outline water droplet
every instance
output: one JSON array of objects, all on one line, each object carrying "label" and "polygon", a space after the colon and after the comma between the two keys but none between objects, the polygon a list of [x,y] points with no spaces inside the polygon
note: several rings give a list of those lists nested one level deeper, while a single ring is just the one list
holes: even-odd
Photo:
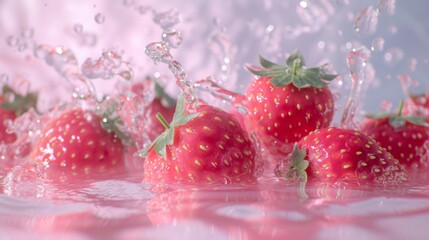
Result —
[{"label": "water droplet", "polygon": [[343,113],[341,121],[341,124],[346,127],[354,129],[357,129],[357,125],[355,121],[355,115],[360,103],[361,93],[363,89],[363,85],[367,83],[367,71],[368,61],[371,55],[369,50],[364,47],[348,52],[347,63],[352,83],[351,91]]},{"label": "water droplet", "polygon": [[353,23],[354,30],[357,34],[358,33],[362,35],[370,35],[376,32],[377,27],[378,23],[378,14],[377,12],[372,6],[368,6],[368,7],[359,11],[354,20],[354,25]]},{"label": "water droplet", "polygon": [[21,52],[25,51],[26,50],[28,46],[26,42],[22,42],[24,43],[19,44],[17,48],[18,51]]},{"label": "water droplet", "polygon": [[[327,22],[328,16],[326,12],[320,5],[313,1],[314,2],[301,1],[299,6],[297,6],[296,11],[298,16],[301,21],[306,26],[301,26],[297,28],[296,28],[292,31],[309,32],[315,32],[319,30]],[[306,6],[304,7],[300,6],[302,5]]]},{"label": "water droplet", "polygon": [[127,7],[134,5],[135,1],[133,0],[123,0],[123,5]]},{"label": "water droplet", "polygon": [[104,22],[105,20],[105,16],[101,13],[99,13],[95,15],[95,22],[99,24],[105,23]]},{"label": "water droplet", "polygon": [[319,49],[324,49],[326,45],[327,44],[323,41],[319,41],[317,45]]},{"label": "water droplet", "polygon": [[390,34],[394,35],[397,34],[398,30],[398,28],[394,25],[393,25],[389,27],[389,30]]},{"label": "water droplet", "polygon": [[408,69],[410,72],[414,72],[416,69],[418,62],[416,58],[411,58],[408,62]]},{"label": "water droplet", "polygon": [[148,6],[139,6],[138,8],[137,6],[137,10],[141,15],[142,13],[142,15],[147,13],[151,8]]},{"label": "water droplet", "polygon": [[89,33],[85,33],[84,35],[83,33],[82,40],[82,44],[87,46],[92,47],[96,45],[97,41],[97,36],[95,34]]},{"label": "water droplet", "polygon": [[388,100],[383,100],[380,104],[380,110],[383,112],[391,112],[393,104],[392,105],[392,101]]},{"label": "water droplet", "polygon": [[180,15],[177,9],[172,9],[168,11],[160,13],[154,13],[153,21],[159,25],[164,30],[169,30],[173,27],[180,22]]},{"label": "water droplet", "polygon": [[0,76],[0,85],[8,83],[9,79],[9,75],[5,73],[2,73]]},{"label": "water droplet", "polygon": [[404,56],[404,52],[401,48],[395,47],[387,50],[384,56],[384,62],[389,66],[393,66],[401,62]]},{"label": "water droplet", "polygon": [[21,30],[21,34],[20,34],[22,38],[26,38],[29,39],[33,37],[34,33],[34,32],[33,28],[24,28]]},{"label": "water droplet", "polygon": [[180,47],[178,46],[182,43],[183,37],[182,39],[181,33],[182,32],[178,31],[173,30],[173,31],[164,32],[162,35],[162,40],[170,45],[170,47],[175,48]]},{"label": "water droplet", "polygon": [[386,13],[390,15],[393,15],[395,12],[396,4],[396,0],[378,0],[377,5],[377,11],[380,13]]},{"label": "water droplet", "polygon": [[83,29],[83,25],[81,24],[75,24],[73,28],[76,34],[77,33],[82,33]]},{"label": "water droplet", "polygon": [[147,45],[145,49],[145,53],[156,63],[158,62],[167,63],[167,64],[173,59],[170,53],[169,45],[167,43],[163,42],[155,42]]},{"label": "water droplet", "polygon": [[17,37],[13,36],[9,36],[9,38],[8,36],[6,40],[8,45],[8,46],[12,47],[16,47],[20,42],[20,39]]},{"label": "water droplet", "polygon": [[372,41],[371,46],[371,50],[375,52],[379,52],[383,51],[385,42],[384,38],[380,37],[379,37],[377,38],[376,38]]},{"label": "water droplet", "polygon": [[336,0],[335,2],[337,6],[346,6],[350,4],[350,0]]}]

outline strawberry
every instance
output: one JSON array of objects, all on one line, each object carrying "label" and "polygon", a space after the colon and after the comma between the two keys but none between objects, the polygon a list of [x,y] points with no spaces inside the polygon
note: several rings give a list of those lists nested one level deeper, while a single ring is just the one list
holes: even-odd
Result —
[{"label": "strawberry", "polygon": [[[158,113],[162,114],[167,121],[171,121],[174,113],[175,100],[166,94],[161,86],[151,79],[147,79],[146,81],[134,84],[128,90],[128,97],[125,93],[121,97],[124,104],[122,108],[119,112],[119,115],[123,123],[130,133],[132,140],[139,146],[143,146],[146,140],[142,136],[142,132],[147,133],[147,137],[152,141],[165,130],[164,126],[157,120],[156,115]],[[154,87],[155,97],[148,103],[145,102],[147,92],[152,90]],[[142,124],[142,118],[146,119],[145,124]]]},{"label": "strawberry", "polygon": [[[35,108],[37,101],[37,94],[32,92],[31,92],[24,96],[20,94],[15,91],[10,87],[8,85],[4,85],[0,97],[0,144],[9,144],[16,141],[17,137],[15,133],[9,133],[7,130],[6,121],[12,121],[27,111],[31,108]],[[14,100],[8,101],[6,96],[7,96]]]},{"label": "strawberry", "polygon": [[260,70],[249,68],[250,71],[259,77],[249,84],[245,94],[247,101],[246,106],[250,113],[246,117],[251,130],[254,130],[264,146],[273,155],[279,154],[283,156],[289,153],[292,149],[293,143],[299,140],[313,130],[328,127],[332,120],[334,112],[334,99],[330,90],[327,86],[327,81],[333,80],[336,76],[327,73],[324,67],[316,68],[306,68],[304,60],[299,51],[294,51],[286,61],[286,66],[280,66],[260,57],[260,64],[264,69]]},{"label": "strawberry", "polygon": [[298,176],[301,181],[306,182],[307,178],[318,181],[329,182],[336,182],[341,181],[362,184],[373,183],[387,185],[394,185],[402,182],[407,179],[407,174],[403,168],[399,163],[389,152],[373,139],[361,132],[349,129],[334,127],[315,130],[295,144],[289,159],[282,162],[276,167],[276,175],[291,178]]},{"label": "strawberry", "polygon": [[109,132],[101,126],[101,118],[89,110],[85,110],[78,108],[65,110],[49,121],[41,131],[40,137],[36,141],[31,155],[31,159],[45,170],[46,174],[54,177],[64,175],[71,176],[75,175],[80,176],[89,176],[89,174],[94,174],[122,170],[124,166],[123,153],[123,145],[113,132]]},{"label": "strawberry", "polygon": [[178,101],[173,121],[169,125],[161,116],[160,118],[166,127],[166,131],[159,136],[148,149],[141,154],[146,157],[144,164],[145,181],[151,183],[167,182],[172,183],[233,183],[253,181],[255,177],[255,164],[256,158],[255,149],[246,132],[240,127],[240,123],[230,114],[218,108],[207,105],[201,105],[196,108],[196,113],[186,114],[183,97],[181,96]]},{"label": "strawberry", "polygon": [[417,169],[423,166],[428,166],[429,162],[428,156],[429,142],[429,126],[422,117],[410,115],[406,116],[402,116],[402,103],[397,114],[393,113],[378,115],[369,115],[367,119],[362,123],[361,130],[363,132],[370,136],[380,143],[380,145],[388,150],[400,163],[409,168]]}]

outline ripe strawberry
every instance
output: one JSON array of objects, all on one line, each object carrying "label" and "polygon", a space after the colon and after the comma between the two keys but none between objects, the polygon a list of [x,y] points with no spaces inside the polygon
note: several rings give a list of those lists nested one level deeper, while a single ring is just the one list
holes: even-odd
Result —
[{"label": "ripe strawberry", "polygon": [[[9,144],[16,141],[17,137],[15,133],[10,133],[7,131],[7,127],[5,123],[7,121],[12,121],[30,109],[35,107],[37,102],[37,94],[33,93],[29,93],[24,96],[14,91],[10,86],[4,85],[0,97],[0,144]],[[13,101],[7,101],[6,96],[10,96]]]},{"label": "ripe strawberry", "polygon": [[354,130],[334,127],[330,127],[313,131],[294,145],[294,149],[289,159],[279,165],[276,170],[276,175],[281,176],[286,176],[287,178],[299,176],[300,180],[305,181],[309,178],[317,181],[332,182],[342,181],[356,183],[360,184],[373,183],[388,185],[401,183],[407,179],[407,175],[403,168],[399,163],[389,152],[373,139],[362,133]]},{"label": "ripe strawberry", "polygon": [[260,57],[260,63],[264,69],[262,70],[248,69],[253,73],[259,77],[250,84],[247,89],[245,94],[247,98],[247,109],[251,112],[246,116],[249,123],[250,129],[254,130],[264,146],[273,155],[280,154],[281,157],[289,153],[292,149],[293,143],[299,140],[313,130],[328,127],[332,120],[334,112],[334,99],[332,94],[327,86],[327,81],[333,80],[337,75],[329,75],[323,67],[317,68],[306,68],[303,58],[299,52],[295,50],[286,61],[286,66],[280,66]]},{"label": "ripe strawberry", "polygon": [[198,106],[195,113],[186,116],[183,97],[180,97],[178,102],[173,120],[170,125],[163,121],[167,128],[165,132],[160,135],[143,155],[147,156],[144,163],[145,181],[151,183],[167,182],[172,183],[233,183],[251,181],[255,180],[255,166],[256,156],[254,147],[247,134],[240,126],[240,124],[232,115],[212,106],[206,105],[202,105]]},{"label": "ripe strawberry", "polygon": [[387,114],[376,116],[369,116],[362,124],[361,131],[378,141],[382,147],[387,148],[388,151],[405,166],[409,168],[417,169],[424,166],[428,167],[429,161],[428,157],[429,141],[429,125],[424,122],[423,118],[416,116],[401,116],[402,104],[398,114]]},{"label": "ripe strawberry", "polygon": [[47,174],[54,177],[64,175],[71,176],[75,175],[82,176],[89,176],[89,174],[95,174],[123,170],[124,165],[123,154],[123,145],[113,132],[109,132],[101,127],[101,119],[91,111],[77,108],[66,110],[50,120],[42,130],[40,136],[36,141],[30,158],[36,163],[40,164]]},{"label": "ripe strawberry", "polygon": [[[127,90],[129,92],[128,96],[124,94],[122,98],[124,104],[122,108],[119,112],[120,117],[123,123],[130,133],[130,136],[138,146],[143,146],[147,140],[142,137],[142,132],[147,133],[147,137],[151,140],[153,140],[165,130],[164,126],[157,120],[156,115],[158,113],[162,114],[166,119],[167,121],[171,121],[174,113],[175,100],[173,99],[164,92],[163,88],[154,81],[147,79],[145,82],[137,83],[131,86],[131,88]],[[147,98],[148,91],[152,92],[153,87],[154,88],[155,96],[150,103],[145,103],[145,98]],[[145,121],[144,124],[141,122]]]}]

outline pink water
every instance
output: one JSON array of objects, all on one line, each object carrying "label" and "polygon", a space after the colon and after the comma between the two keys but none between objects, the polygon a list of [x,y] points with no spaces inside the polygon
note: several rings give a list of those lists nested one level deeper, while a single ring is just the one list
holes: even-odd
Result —
[{"label": "pink water", "polygon": [[[64,69],[49,65],[34,52],[35,46],[64,46],[74,52],[78,66],[99,59],[105,49],[115,49],[121,56],[114,68],[82,75],[90,80],[98,94],[111,92],[117,82],[125,81],[130,75],[139,80],[148,75],[167,81],[167,90],[174,95],[178,91],[169,69],[163,64],[155,64],[145,53],[145,47],[150,43],[169,40],[171,53],[183,66],[189,80],[203,79],[210,75],[222,86],[239,93],[250,80],[252,76],[244,70],[243,64],[256,64],[259,54],[280,63],[296,47],[301,50],[309,65],[330,62],[341,78],[330,86],[338,93],[337,112],[335,124],[339,124],[352,82],[346,60],[349,52],[363,46],[372,52],[364,73],[365,81],[362,91],[363,97],[357,107],[359,111],[376,111],[384,104],[396,106],[402,96],[401,83],[397,76],[408,76],[413,82],[409,84],[412,91],[421,92],[429,88],[427,79],[429,31],[424,9],[429,6],[424,0],[411,3],[388,1],[262,1],[258,2],[240,1],[220,3],[216,1],[108,1],[24,1],[0,0],[0,81],[6,80],[24,89],[29,85],[41,92],[41,109],[47,109],[61,100],[69,99],[66,86],[86,86],[84,81],[72,81],[62,74]],[[60,184],[43,178],[23,159],[12,161],[0,158],[0,239],[289,239],[427,239],[429,216],[429,182],[424,173],[418,174],[407,184],[394,188],[368,186],[326,185],[318,183],[309,183],[303,192],[299,185],[274,177],[268,167],[257,184],[242,186],[221,185],[217,186],[170,186],[157,193],[148,185],[142,184],[143,174],[139,160],[129,158],[130,171],[105,178],[76,179]],[[220,107],[229,108],[228,104],[202,93],[201,98]],[[174,29],[162,35],[162,29],[174,25]],[[173,15],[166,19],[160,13]]]}]

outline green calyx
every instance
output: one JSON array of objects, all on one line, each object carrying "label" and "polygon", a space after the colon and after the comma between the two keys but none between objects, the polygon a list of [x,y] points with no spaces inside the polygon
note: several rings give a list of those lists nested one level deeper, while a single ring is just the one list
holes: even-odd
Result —
[{"label": "green calyx", "polygon": [[248,67],[249,71],[258,76],[265,77],[270,77],[273,84],[278,87],[281,86],[285,86],[291,83],[299,88],[312,87],[321,88],[327,85],[329,81],[331,81],[337,77],[337,75],[329,74],[327,70],[325,65],[319,67],[307,68],[305,65],[305,61],[303,57],[299,51],[295,50],[286,60],[286,65],[284,66],[278,65],[260,56],[259,59],[260,64],[264,69],[256,69]]},{"label": "green calyx", "polygon": [[176,100],[174,99],[166,93],[163,87],[155,81],[154,82],[155,84],[155,88],[156,98],[160,99],[161,101],[165,101],[167,105],[166,107],[174,107],[176,103]]},{"label": "green calyx", "polygon": [[409,122],[416,125],[424,126],[429,127],[429,124],[426,122],[424,117],[413,115],[405,115],[407,116],[402,115],[403,107],[404,103],[402,100],[396,113],[386,113],[372,114],[368,114],[364,115],[368,118],[373,119],[378,119],[387,118],[389,119],[389,123],[392,127],[397,128],[404,126],[406,122]]},{"label": "green calyx", "polygon": [[178,98],[175,111],[172,122],[169,124],[161,114],[157,113],[156,117],[163,125],[166,128],[164,132],[157,137],[148,147],[138,153],[139,157],[146,157],[148,154],[150,149],[154,148],[155,151],[159,156],[166,157],[167,153],[166,149],[167,145],[172,145],[174,141],[174,131],[175,127],[185,124],[195,118],[199,115],[199,113],[195,113],[187,115],[185,108],[185,99],[182,93]]},{"label": "green calyx", "polygon": [[276,176],[283,177],[286,179],[294,179],[305,185],[307,181],[307,174],[306,169],[308,168],[309,164],[308,160],[305,160],[306,153],[306,149],[300,149],[298,143],[295,143],[292,151],[275,171]]},{"label": "green calyx", "polygon": [[7,85],[4,85],[2,91],[2,96],[12,95],[13,100],[11,101],[5,101],[1,103],[0,102],[0,107],[6,109],[8,109],[16,112],[16,116],[19,116],[26,112],[30,109],[32,108],[36,110],[37,111],[36,105],[37,106],[38,97],[37,93],[31,92],[25,95],[22,95],[18,93],[13,89]]},{"label": "green calyx", "polygon": [[109,132],[113,132],[124,144],[130,145],[134,144],[134,142],[125,129],[125,127],[121,118],[117,113],[117,111],[119,107],[119,103],[115,99],[111,99],[109,100],[105,100],[106,102],[105,101],[106,106],[101,110],[97,110],[96,113],[101,119],[101,125],[105,130]]}]

